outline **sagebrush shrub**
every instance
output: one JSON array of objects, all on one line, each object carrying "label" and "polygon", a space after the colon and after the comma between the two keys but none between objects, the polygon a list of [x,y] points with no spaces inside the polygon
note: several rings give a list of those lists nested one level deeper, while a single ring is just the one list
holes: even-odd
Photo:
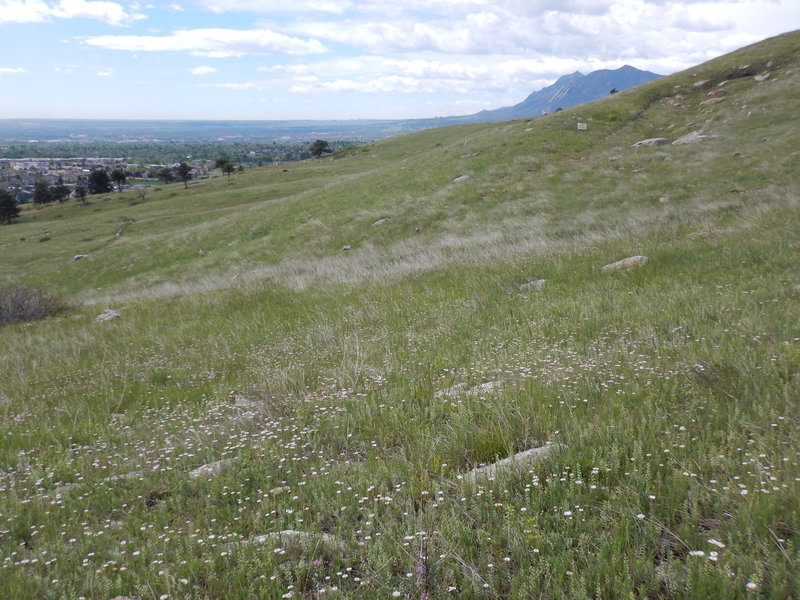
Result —
[{"label": "sagebrush shrub", "polygon": [[22,321],[27,321],[44,317],[58,312],[64,308],[64,303],[59,299],[49,296],[41,288],[21,285],[14,285],[0,289],[0,326]]}]

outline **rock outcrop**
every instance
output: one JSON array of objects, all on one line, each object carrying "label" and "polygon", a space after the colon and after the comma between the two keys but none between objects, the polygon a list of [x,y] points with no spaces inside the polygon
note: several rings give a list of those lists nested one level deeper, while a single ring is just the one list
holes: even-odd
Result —
[{"label": "rock outcrop", "polygon": [[607,272],[633,268],[643,266],[649,259],[645,256],[638,255],[626,258],[606,265],[602,267],[602,271]]},{"label": "rock outcrop", "polygon": [[105,309],[95,318],[95,322],[104,322],[118,318],[122,316],[120,312],[110,309]]},{"label": "rock outcrop", "polygon": [[635,143],[631,146],[632,148],[647,147],[651,147],[656,146],[665,145],[669,144],[669,139],[662,137],[658,137],[656,138],[651,138],[639,141]]},{"label": "rock outcrop", "polygon": [[511,471],[515,468],[520,469],[525,469],[547,457],[563,446],[550,442],[543,446],[527,450],[513,455],[488,465],[474,469],[458,477],[462,480],[469,483],[476,483],[483,480],[492,480],[502,473]]}]

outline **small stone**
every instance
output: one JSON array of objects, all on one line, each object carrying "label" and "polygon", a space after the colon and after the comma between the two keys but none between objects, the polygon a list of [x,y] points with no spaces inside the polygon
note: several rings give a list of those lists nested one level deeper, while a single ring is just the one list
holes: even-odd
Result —
[{"label": "small stone", "polygon": [[445,389],[437,391],[434,395],[434,399],[452,399],[456,398],[465,393],[469,390],[469,385],[463,382]]},{"label": "small stone", "polygon": [[253,409],[258,408],[260,404],[257,399],[252,398],[242,394],[234,394],[232,399],[235,407],[243,409]]},{"label": "small stone", "polygon": [[672,142],[673,145],[680,145],[691,144],[699,142],[712,136],[710,136],[701,134],[699,131],[694,131]]},{"label": "small stone", "polygon": [[762,82],[769,78],[770,77],[770,73],[769,72],[765,72],[754,76],[753,79],[757,82]]},{"label": "small stone", "polygon": [[476,483],[481,480],[493,480],[502,472],[512,471],[515,466],[518,469],[529,468],[531,464],[541,461],[555,451],[563,447],[559,444],[555,444],[551,442],[547,442],[544,446],[530,449],[516,454],[488,465],[474,469],[458,477],[469,483]]},{"label": "small stone", "polygon": [[602,267],[602,271],[606,272],[632,268],[642,266],[648,261],[648,257],[639,255],[626,258],[606,265]]},{"label": "small stone", "polygon": [[209,478],[219,474],[220,472],[233,463],[233,459],[224,459],[203,465],[189,472],[188,477],[191,479],[197,479],[202,477]]},{"label": "small stone", "polygon": [[344,252],[352,250],[354,248],[350,245],[345,245],[340,248],[340,252]]},{"label": "small stone", "polygon": [[693,84],[693,87],[701,87],[707,83],[708,83],[708,80],[699,80]]},{"label": "small stone", "polygon": [[668,196],[664,195],[666,196],[662,196],[659,198],[659,202],[663,204],[664,203],[669,203],[671,200],[670,196]]},{"label": "small stone", "polygon": [[723,97],[715,97],[704,101],[699,104],[702,106],[707,106],[717,104],[724,101],[726,99]]},{"label": "small stone", "polygon": [[390,222],[390,219],[387,217],[379,219],[373,223],[373,226],[379,226]]},{"label": "small stone", "polygon": [[105,309],[95,318],[95,322],[103,322],[107,321],[121,317],[121,313],[117,311],[110,309]]},{"label": "small stone", "polygon": [[657,138],[651,138],[639,141],[635,143],[631,146],[632,148],[647,147],[657,146],[669,144],[669,140],[667,138],[659,137]]},{"label": "small stone", "polygon": [[70,491],[80,486],[80,483],[68,483],[57,487],[52,493],[57,497],[61,497],[66,494]]},{"label": "small stone", "polygon": [[306,532],[295,530],[285,530],[277,532],[273,532],[254,536],[240,542],[227,544],[227,547],[231,549],[237,546],[257,545],[255,546],[271,545],[277,542],[283,547],[294,545],[316,548],[320,545],[324,545],[330,549],[342,552],[347,550],[347,544],[340,537],[325,533],[320,533]]},{"label": "small stone", "polygon": [[466,174],[460,176],[453,179],[453,182],[456,183],[463,182],[469,180],[470,176]]},{"label": "small stone", "polygon": [[588,124],[584,123],[577,123],[577,130],[580,131],[587,131],[588,129]]},{"label": "small stone", "polygon": [[471,388],[467,383],[463,382],[442,390],[437,391],[434,395],[434,399],[447,400],[455,399],[463,395],[469,396],[473,396],[492,393],[498,390],[502,385],[502,381],[493,381],[480,384]]},{"label": "small stone", "polygon": [[78,254],[73,257],[74,262],[75,261],[77,261],[82,260],[82,259],[87,257],[87,255],[85,254]]},{"label": "small stone", "polygon": [[519,292],[524,293],[532,291],[538,291],[542,289],[546,283],[546,279],[538,279],[523,284],[519,286]]}]

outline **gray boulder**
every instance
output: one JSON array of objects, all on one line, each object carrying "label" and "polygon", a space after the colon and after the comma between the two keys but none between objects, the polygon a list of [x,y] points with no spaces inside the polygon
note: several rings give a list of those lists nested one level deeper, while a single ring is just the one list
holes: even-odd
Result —
[{"label": "gray boulder", "polygon": [[105,309],[95,318],[95,322],[104,322],[115,319],[121,317],[121,313],[117,311],[110,309]]},{"label": "gray boulder", "polygon": [[188,477],[191,479],[206,478],[210,478],[217,475],[233,463],[233,458],[224,459],[203,465],[189,472]]},{"label": "gray boulder", "polygon": [[524,293],[541,290],[544,286],[547,280],[543,279],[538,279],[536,280],[530,281],[519,286],[519,292]]},{"label": "gray boulder", "polygon": [[602,271],[607,272],[633,268],[643,266],[649,259],[645,256],[638,255],[626,258],[606,265],[602,267]]},{"label": "gray boulder", "polygon": [[656,138],[652,138],[646,139],[635,143],[630,147],[634,148],[645,147],[650,147],[664,145],[669,144],[669,139],[661,137]]},{"label": "gray boulder", "polygon": [[544,446],[530,449],[516,454],[488,465],[474,469],[458,477],[462,480],[469,483],[476,483],[482,480],[493,480],[502,473],[511,471],[514,469],[525,469],[547,457],[563,446],[548,441]]},{"label": "gray boulder", "polygon": [[680,138],[671,143],[674,145],[680,145],[691,144],[699,142],[703,140],[712,137],[710,136],[701,134],[699,131],[694,131]]}]

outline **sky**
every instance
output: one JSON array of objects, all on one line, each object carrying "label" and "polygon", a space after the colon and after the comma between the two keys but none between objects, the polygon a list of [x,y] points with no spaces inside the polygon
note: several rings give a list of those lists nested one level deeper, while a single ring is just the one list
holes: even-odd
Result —
[{"label": "sky", "polygon": [[662,74],[673,73],[749,44],[800,27],[800,0],[180,0],[158,3],[99,0],[0,0],[0,118],[220,119],[399,119],[462,115],[515,104],[563,75],[629,65]]}]

